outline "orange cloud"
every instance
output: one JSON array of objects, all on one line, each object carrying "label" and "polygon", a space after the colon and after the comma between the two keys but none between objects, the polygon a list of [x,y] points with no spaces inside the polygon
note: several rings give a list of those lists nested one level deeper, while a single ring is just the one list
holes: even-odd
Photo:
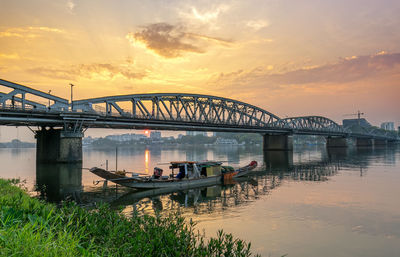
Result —
[{"label": "orange cloud", "polygon": [[214,80],[214,84],[233,85],[241,86],[245,84],[253,88],[267,87],[271,89],[278,88],[281,86],[296,85],[326,83],[333,83],[337,84],[363,80],[380,75],[388,73],[400,73],[400,53],[394,53],[392,54],[381,54],[348,58],[344,58],[337,63],[319,66],[308,67],[281,73],[271,73],[271,70],[267,68],[258,68],[247,71],[241,70],[227,74],[221,73]]},{"label": "orange cloud", "polygon": [[3,31],[0,31],[0,38],[8,37],[27,38],[35,38],[39,37],[45,33],[55,33],[62,34],[66,33],[65,31],[57,28],[46,27],[42,26],[36,27],[29,26],[31,27],[21,27],[9,28]]},{"label": "orange cloud", "polygon": [[137,72],[133,71],[129,68],[125,67],[107,63],[95,63],[93,64],[84,64],[76,65],[65,68],[43,67],[39,67],[28,69],[27,71],[41,76],[58,79],[76,79],[77,77],[81,77],[97,79],[104,80],[111,79],[118,76],[121,76],[126,79],[141,79],[146,76],[146,72]]},{"label": "orange cloud", "polygon": [[141,31],[133,33],[128,33],[126,37],[132,44],[141,43],[148,49],[165,58],[174,58],[182,56],[185,52],[201,53],[205,53],[206,44],[216,43],[226,45],[230,43],[229,41],[218,38],[206,36],[200,34],[187,32],[185,28],[181,26],[176,26],[165,23],[155,23],[157,24],[152,24],[142,29]]}]

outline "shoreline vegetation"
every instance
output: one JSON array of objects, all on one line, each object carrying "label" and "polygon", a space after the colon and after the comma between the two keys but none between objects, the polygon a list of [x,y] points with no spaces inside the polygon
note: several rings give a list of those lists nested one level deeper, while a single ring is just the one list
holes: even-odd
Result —
[{"label": "shoreline vegetation", "polygon": [[7,180],[0,178],[0,256],[253,256],[250,250],[251,244],[223,232],[219,231],[216,238],[207,239],[195,229],[195,224],[191,221],[186,221],[177,214],[172,214],[167,217],[143,215],[138,214],[128,218],[119,211],[112,210],[104,204],[90,210],[85,209],[72,203],[65,203],[59,206],[54,205],[29,196],[21,187],[19,179]]}]

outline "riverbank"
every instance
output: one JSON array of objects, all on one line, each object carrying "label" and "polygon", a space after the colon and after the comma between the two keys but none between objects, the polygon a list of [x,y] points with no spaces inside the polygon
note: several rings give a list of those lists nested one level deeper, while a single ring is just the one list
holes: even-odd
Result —
[{"label": "riverbank", "polygon": [[194,224],[186,221],[178,215],[171,215],[165,218],[158,216],[142,216],[134,215],[130,218],[125,217],[121,212],[111,210],[106,204],[92,210],[87,210],[72,204],[65,204],[60,207],[29,197],[27,193],[18,186],[19,180],[8,180],[0,179],[0,256],[251,256],[250,245],[239,239],[234,238],[229,234],[218,232],[217,238],[207,239],[195,230]]}]

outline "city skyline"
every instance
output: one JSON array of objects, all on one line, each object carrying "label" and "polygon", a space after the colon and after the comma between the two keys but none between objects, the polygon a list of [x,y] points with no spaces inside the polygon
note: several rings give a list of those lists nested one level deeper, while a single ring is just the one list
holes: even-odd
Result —
[{"label": "city skyline", "polygon": [[[99,1],[95,3],[88,1],[30,1],[1,1],[0,44],[0,78],[36,88],[69,99],[69,82],[74,84],[74,99],[80,99],[110,95],[163,92],[195,93],[219,96],[235,99],[258,106],[280,117],[312,115],[325,116],[339,123],[349,114],[355,113],[359,110],[365,113],[363,117],[376,126],[387,121],[394,121],[397,128],[400,120],[399,103],[400,87],[399,83],[400,71],[400,20],[398,16],[400,5],[399,1],[336,1],[332,2],[311,0],[303,1],[167,1]],[[12,133],[13,128],[2,128],[2,134]]]}]

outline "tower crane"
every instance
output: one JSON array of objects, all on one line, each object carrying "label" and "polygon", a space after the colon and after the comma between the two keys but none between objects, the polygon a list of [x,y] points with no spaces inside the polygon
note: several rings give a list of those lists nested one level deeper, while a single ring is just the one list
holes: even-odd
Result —
[{"label": "tower crane", "polygon": [[358,109],[357,113],[349,114],[345,114],[342,116],[353,116],[357,115],[358,125],[360,125],[360,121],[361,115],[364,115],[364,113],[359,111]]}]

